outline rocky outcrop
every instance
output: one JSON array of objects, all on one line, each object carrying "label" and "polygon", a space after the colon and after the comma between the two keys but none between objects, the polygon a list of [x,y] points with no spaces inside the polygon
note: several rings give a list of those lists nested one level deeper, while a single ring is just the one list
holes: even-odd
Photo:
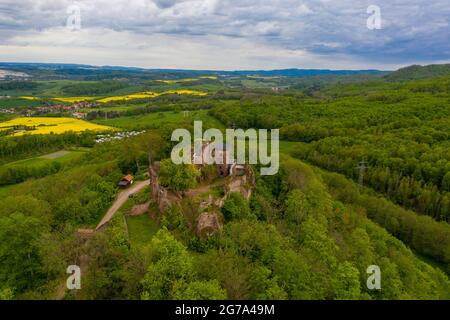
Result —
[{"label": "rocky outcrop", "polygon": [[220,233],[223,227],[223,225],[217,213],[211,213],[205,212],[200,215],[197,221],[197,235],[201,238],[207,238],[215,234]]},{"label": "rocky outcrop", "polygon": [[[235,192],[241,193],[246,200],[250,199],[253,190],[255,186],[255,176],[250,166],[246,166],[240,169],[240,174],[234,174],[226,178],[223,186],[225,194],[221,197],[215,197],[210,194],[207,199],[199,203],[198,207],[199,211],[206,211],[199,215],[196,221],[196,233],[201,238],[206,238],[222,231],[223,225],[220,214],[214,212],[223,207],[226,200],[230,193]],[[173,204],[180,203],[181,198],[159,184],[158,174],[160,169],[160,162],[155,162],[149,169],[150,184],[152,195],[152,199],[158,206],[161,212],[165,213]],[[193,198],[208,191],[210,187],[209,185],[205,192],[200,192],[200,190],[193,190],[186,192],[185,196]]]},{"label": "rocky outcrop", "polygon": [[212,206],[219,208],[223,207],[226,196],[225,196],[221,198],[215,198],[211,195],[209,195],[208,199],[201,202],[199,206],[200,209],[203,210],[208,208]]},{"label": "rocky outcrop", "polygon": [[256,184],[254,173],[250,167],[245,167],[245,175],[233,177],[225,186],[225,191],[226,197],[229,193],[236,192],[240,193],[246,200],[249,200],[252,194],[252,191]]},{"label": "rocky outcrop", "polygon": [[156,202],[161,212],[167,212],[171,205],[168,195],[168,190],[159,184],[158,173],[160,169],[160,162],[155,162],[149,169],[150,183],[152,195],[152,199]]}]

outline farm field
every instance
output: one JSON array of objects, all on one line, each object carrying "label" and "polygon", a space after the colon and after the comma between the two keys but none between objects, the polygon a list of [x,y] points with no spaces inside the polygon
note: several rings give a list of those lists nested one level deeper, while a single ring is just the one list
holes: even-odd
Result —
[{"label": "farm field", "polygon": [[0,97],[0,109],[2,108],[6,108],[27,107],[33,107],[38,106],[41,104],[39,100],[40,99],[29,99],[13,97],[7,98],[2,97],[1,99]]},{"label": "farm field", "polygon": [[92,122],[102,125],[109,126],[132,130],[154,128],[159,128],[166,125],[183,124],[187,122],[199,121],[203,121],[204,126],[212,126],[216,128],[223,128],[223,125],[216,119],[209,116],[205,110],[198,111],[191,111],[186,117],[183,112],[161,112],[141,115],[126,117],[122,117],[105,120],[96,120]]},{"label": "farm field", "polygon": [[34,118],[26,117],[22,117],[0,123],[0,130],[3,130],[16,127],[32,127],[34,130],[23,132],[25,131],[14,133],[14,136],[19,136],[25,134],[51,134],[49,133],[59,134],[70,131],[75,132],[80,132],[88,130],[97,131],[103,131],[116,130],[113,128],[108,126],[95,124],[85,121],[71,118],[32,117]]},{"label": "farm field", "polygon": [[[94,101],[100,103],[108,103],[118,101],[128,101],[142,99],[146,99],[155,98],[164,95],[169,95],[173,94],[180,95],[205,96],[209,93],[195,90],[181,89],[175,89],[173,90],[168,90],[160,92],[148,91],[139,92],[121,95],[105,96],[74,96],[70,97],[58,96],[54,97],[34,96],[21,96],[17,98],[11,99],[5,99],[5,101],[11,100],[12,101],[18,100],[15,104],[18,105],[27,105],[31,106],[39,104],[38,102],[45,99],[65,103],[74,103],[86,101]],[[9,102],[9,106],[15,106],[14,103]],[[0,106],[2,105],[0,100]],[[34,101],[34,104],[30,103]]]},{"label": "farm field", "polygon": [[2,166],[3,168],[23,166],[31,166],[44,164],[48,163],[53,162],[65,163],[83,156],[87,152],[80,150],[64,150],[45,155],[26,159],[25,159],[9,163]]},{"label": "farm field", "polygon": [[40,99],[40,98],[32,96],[20,96],[22,97],[18,97],[21,99],[33,101],[39,101]]},{"label": "farm field", "polygon": [[268,88],[277,86],[277,83],[275,82],[269,82],[261,81],[258,79],[246,79],[241,81],[242,85],[247,88],[253,88],[251,89],[262,88]]},{"label": "farm field", "polygon": [[14,118],[14,115],[10,114],[1,114],[0,112],[0,122],[9,120]]},{"label": "farm field", "polygon": [[[2,93],[12,96],[36,96],[48,98],[49,97],[60,97],[71,96],[67,93],[65,91],[66,88],[79,85],[85,85],[94,86],[98,84],[98,81],[86,81],[64,80],[55,80],[51,81],[47,80],[35,80],[34,82],[37,86],[35,88],[31,89],[2,90]],[[131,84],[121,88],[107,93],[113,95],[118,95],[131,93],[141,91],[145,88],[139,84]],[[80,94],[79,96],[93,96],[95,95],[89,94]]]},{"label": "farm field", "polygon": [[[15,97],[22,96],[40,96],[44,97],[59,96],[63,95],[63,91],[62,88],[67,86],[74,85],[81,83],[80,81],[66,80],[36,80],[32,82],[36,85],[31,88],[14,88],[2,90],[2,94],[11,96]],[[94,81],[89,83],[95,83]],[[87,81],[83,82],[86,83]]]},{"label": "farm field", "polygon": [[[221,89],[221,85],[214,82],[205,82],[199,80],[206,79],[216,79],[216,77],[204,77],[174,80],[155,80],[146,82],[102,81],[51,80],[35,80],[27,85],[23,85],[13,82],[4,84],[4,88],[0,89],[1,93],[0,98],[0,108],[14,108],[18,111],[23,111],[37,107],[48,105],[70,105],[80,102],[94,102],[100,104],[99,108],[89,109],[90,110],[83,109],[82,112],[101,111],[115,111],[120,112],[133,110],[140,107],[123,106],[122,103],[129,101],[137,102],[167,95],[181,95],[197,97],[207,96],[209,92],[215,92]],[[103,104],[108,104],[107,109],[100,110]],[[109,105],[115,102],[121,103],[121,106]]]},{"label": "farm field", "polygon": [[127,83],[120,87],[107,92],[102,92],[93,90],[87,91],[81,89],[77,95],[74,90],[67,90],[74,87],[85,86],[92,89],[97,87],[102,84],[102,81],[87,81],[65,80],[33,80],[34,87],[29,88],[22,88],[0,89],[1,95],[13,98],[25,97],[31,100],[41,99],[64,98],[76,98],[81,97],[94,98],[98,97],[102,98],[110,96],[122,96],[149,91],[176,90],[196,90],[192,88],[204,89],[203,88],[213,87],[217,89],[217,85],[196,81],[203,79],[210,79],[215,80],[215,77],[203,77],[196,79],[187,79],[190,81],[178,80],[156,80],[143,83]]},{"label": "farm field", "polygon": [[[48,154],[26,158],[18,161],[10,162],[0,166],[0,187],[2,188],[6,186],[15,186],[29,179],[43,178],[43,177],[54,174],[62,170],[78,165],[83,161],[83,157],[86,153],[86,151],[82,149],[69,149],[65,150],[62,150]],[[0,189],[0,197],[6,197],[13,188],[6,188],[4,189]]]},{"label": "farm field", "polygon": [[160,92],[147,91],[128,95],[120,96],[115,96],[107,97],[102,99],[98,99],[97,102],[103,103],[107,103],[117,101],[125,101],[141,99],[155,98],[164,95],[175,94],[182,95],[205,96],[207,95],[207,93],[198,91],[190,90],[170,90],[166,91]]},{"label": "farm field", "polygon": [[99,97],[83,96],[79,96],[81,97],[60,97],[50,99],[53,100],[68,103],[75,103],[85,101],[91,101],[99,99]]},{"label": "farm field", "polygon": [[198,81],[204,79],[216,80],[218,78],[215,76],[200,76],[202,77],[194,78],[179,79],[171,80],[155,80],[155,82],[159,82],[167,84],[186,83],[188,83]]},{"label": "farm field", "polygon": [[108,112],[112,111],[119,112],[129,111],[145,107],[148,104],[144,103],[138,103],[136,104],[114,104],[110,106],[106,106],[95,108],[84,108],[79,110],[82,112],[94,112],[99,111]]}]

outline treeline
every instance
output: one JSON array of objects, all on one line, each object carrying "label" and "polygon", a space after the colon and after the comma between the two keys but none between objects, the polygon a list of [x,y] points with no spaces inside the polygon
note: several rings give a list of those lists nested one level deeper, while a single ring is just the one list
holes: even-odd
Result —
[{"label": "treeline", "polygon": [[57,151],[65,148],[77,146],[82,147],[92,147],[95,142],[96,133],[86,131],[81,133],[72,133],[41,135],[27,135],[15,137],[8,137],[0,138],[0,163],[4,163],[22,159],[31,156],[49,152]]},{"label": "treeline", "polygon": [[[151,133],[139,136],[127,141],[119,141],[96,145],[76,167],[39,179],[27,181],[10,189],[8,193],[0,196],[0,241],[4,244],[0,246],[0,284],[0,292],[10,292],[12,297],[25,299],[54,298],[54,290],[65,273],[67,265],[75,263],[83,252],[83,242],[76,235],[76,228],[94,228],[110,206],[118,190],[116,184],[123,175],[117,163],[121,161],[131,161],[140,157],[142,153],[151,150],[156,158],[158,148],[164,144],[158,136]],[[118,161],[121,156],[126,158]]]},{"label": "treeline", "polygon": [[20,183],[30,178],[39,178],[54,174],[60,171],[62,167],[62,164],[56,161],[46,164],[37,165],[17,166],[4,166],[0,167],[0,186],[6,185],[10,185]]},{"label": "treeline", "polygon": [[4,91],[11,90],[32,90],[36,88],[37,88],[38,84],[34,82],[28,81],[0,81],[0,90],[6,90]]},{"label": "treeline", "polygon": [[[448,277],[441,271],[420,260],[400,241],[366,218],[363,211],[352,205],[346,205],[346,199],[338,200],[329,193],[319,176],[306,165],[295,159],[282,159],[280,175],[257,177],[256,189],[250,201],[245,200],[239,193],[232,194],[227,200],[222,210],[216,211],[224,225],[221,234],[203,239],[196,235],[196,222],[200,213],[194,199],[184,199],[179,207],[175,205],[164,215],[152,207],[152,215],[159,230],[151,241],[141,244],[131,241],[126,232],[123,217],[120,212],[105,230],[96,234],[85,243],[73,234],[76,228],[94,226],[110,205],[116,193],[115,185],[123,174],[119,168],[130,169],[125,164],[139,163],[143,157],[150,154],[153,160],[168,156],[164,140],[158,133],[151,132],[127,140],[95,145],[79,167],[23,184],[12,189],[8,197],[0,199],[0,253],[6,259],[0,259],[0,291],[10,293],[11,298],[22,299],[53,298],[68,265],[79,264],[83,257],[89,256],[89,266],[83,277],[83,289],[67,293],[69,299],[293,299],[449,299],[450,287]],[[378,265],[382,271],[382,290],[369,290],[366,285],[369,265]],[[446,244],[439,240],[429,250],[437,250],[437,244]],[[354,191],[345,187],[338,190],[349,190],[350,196],[356,196]],[[427,236],[439,236],[433,229]],[[432,239],[420,243],[424,245]]]},{"label": "treeline", "polygon": [[363,208],[368,217],[390,232],[393,235],[404,242],[419,253],[436,261],[443,265],[447,273],[450,273],[450,226],[444,222],[437,222],[429,217],[419,215],[396,205],[381,197],[369,193],[365,190],[361,192],[357,185],[341,175],[333,173],[321,172],[321,175],[334,196],[341,201],[358,207]]},{"label": "treeline", "polygon": [[64,94],[77,96],[82,95],[96,95],[107,94],[120,89],[127,87],[129,85],[125,82],[121,81],[108,81],[104,80],[106,81],[101,81],[93,83],[80,83],[72,84],[62,87],[62,90]]},{"label": "treeline", "polygon": [[276,97],[248,97],[237,102],[224,102],[218,107],[211,110],[210,114],[229,126],[235,126],[243,128],[280,128],[281,139],[309,143],[299,147],[295,155],[327,170],[340,172],[353,179],[359,179],[359,163],[364,160],[368,167],[364,175],[364,183],[380,192],[393,201],[417,212],[431,216],[437,220],[450,221],[450,142],[450,110],[447,103],[450,98],[450,78],[437,78],[425,81],[415,81],[403,83],[390,83],[380,80],[361,83],[353,83],[331,86],[321,91],[317,99],[283,95]]},{"label": "treeline", "polygon": [[[450,160],[450,155],[447,147],[426,148],[418,143],[413,141],[394,139],[390,141],[386,140],[384,146],[379,146],[383,140],[379,138],[372,142],[369,136],[364,143],[358,142],[359,137],[333,137],[303,145],[296,150],[293,154],[298,157],[325,169],[341,173],[358,181],[362,173],[364,186],[369,186],[385,195],[389,199],[405,207],[440,220],[450,222]],[[361,160],[365,160],[364,165],[368,167],[361,173],[361,167],[359,167]]]},{"label": "treeline", "polygon": [[[225,223],[222,234],[201,240],[194,234],[196,214],[192,209],[191,199],[186,199],[180,207],[175,207],[162,217],[156,216],[156,221],[161,221],[160,229],[151,241],[141,247],[128,240],[125,233],[122,216],[117,216],[108,229],[93,238],[86,249],[91,259],[82,290],[72,293],[70,298],[87,299],[231,299],[235,300],[246,299],[264,300],[275,299],[449,299],[450,283],[445,274],[420,260],[401,242],[364,216],[361,212],[334,199],[328,192],[318,176],[307,166],[295,160],[284,160],[282,166],[282,174],[271,177],[258,177],[257,190],[249,203],[239,194],[231,194],[219,214]],[[372,265],[378,265],[382,271],[382,290],[368,290],[367,285],[367,268]]]},{"label": "treeline", "polygon": [[437,65],[428,65],[426,66],[414,65],[403,68],[400,69],[385,76],[386,79],[393,81],[401,81],[416,80],[436,77],[441,76],[445,76],[450,74],[450,64],[441,64]]},{"label": "treeline", "polygon": [[2,243],[0,247],[0,256],[4,258],[0,262],[0,290],[9,289],[17,298],[27,292],[22,298],[29,299],[46,297],[51,297],[54,286],[64,273],[64,265],[74,257],[81,246],[76,237],[74,226],[81,225],[87,227],[93,227],[111,204],[116,189],[115,185],[116,181],[121,175],[114,163],[107,163],[100,165],[85,166],[37,180],[27,182],[10,196],[0,200],[0,239]]},{"label": "treeline", "polygon": [[206,110],[210,109],[214,106],[210,104],[194,105],[159,105],[149,104],[143,107],[135,108],[130,108],[130,110],[122,111],[104,111],[100,110],[92,111],[87,113],[87,120],[105,119],[109,119],[123,117],[139,115],[153,113],[174,111],[175,112],[180,112],[184,110],[189,111],[202,110]]}]

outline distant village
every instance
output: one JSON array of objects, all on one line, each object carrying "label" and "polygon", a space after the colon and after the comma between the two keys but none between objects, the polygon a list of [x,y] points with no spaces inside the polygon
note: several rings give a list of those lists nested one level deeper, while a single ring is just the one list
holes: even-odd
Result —
[{"label": "distant village", "polygon": [[[0,108],[0,113],[9,114],[15,114],[29,116],[35,116],[48,114],[53,113],[63,113],[78,119],[85,119],[88,113],[80,111],[83,109],[99,107],[95,102],[82,101],[84,102],[78,102],[71,105],[45,105],[37,107],[32,107],[25,109],[22,107]],[[10,98],[9,96],[1,96],[0,100]]]}]

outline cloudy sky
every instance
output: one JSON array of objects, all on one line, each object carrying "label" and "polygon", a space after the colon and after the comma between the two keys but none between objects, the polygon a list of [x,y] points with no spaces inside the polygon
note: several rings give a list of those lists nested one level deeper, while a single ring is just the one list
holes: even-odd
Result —
[{"label": "cloudy sky", "polygon": [[[415,63],[424,64],[450,62],[450,0],[92,0],[0,0],[0,61],[74,63],[129,66],[153,68],[214,69],[218,70],[298,68],[364,69],[392,69]],[[375,28],[378,16],[373,6],[380,8],[381,28]]]}]

